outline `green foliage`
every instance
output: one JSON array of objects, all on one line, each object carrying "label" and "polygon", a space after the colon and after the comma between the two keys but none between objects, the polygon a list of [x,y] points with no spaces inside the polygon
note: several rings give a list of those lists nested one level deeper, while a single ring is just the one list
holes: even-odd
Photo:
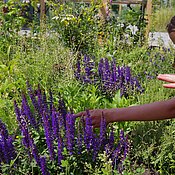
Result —
[{"label": "green foliage", "polygon": [[[142,47],[136,44],[143,35],[145,25],[145,21],[140,24],[141,12],[125,10],[121,19],[116,18],[112,13],[108,20],[102,21],[97,14],[101,4],[93,4],[89,6],[83,3],[79,4],[68,3],[55,5],[57,4],[50,2],[53,5],[51,13],[52,18],[46,25],[45,31],[28,37],[24,36],[19,36],[18,32],[26,21],[21,17],[19,8],[17,4],[9,0],[8,6],[10,13],[4,14],[0,11],[0,98],[0,117],[8,126],[10,133],[17,133],[16,128],[16,120],[14,115],[13,102],[15,98],[18,102],[21,93],[26,91],[26,80],[30,80],[31,84],[36,87],[39,83],[47,93],[52,88],[55,102],[60,94],[65,100],[67,104],[75,113],[86,109],[105,108],[116,108],[142,104],[167,99],[174,96],[174,91],[161,88],[163,84],[156,79],[156,75],[160,73],[174,73],[172,66],[174,59],[174,49],[166,50],[159,48],[150,50],[146,44]],[[130,151],[130,155],[125,162],[125,170],[122,174],[131,175],[140,175],[146,169],[154,170],[163,175],[175,174],[174,149],[174,121],[169,120],[161,122],[123,122],[114,124],[115,133],[118,137],[118,131],[122,128],[129,134],[132,141],[132,145]],[[145,90],[143,94],[133,94],[128,98],[120,97],[119,90],[112,99],[108,99],[99,93],[98,87],[91,85],[82,85],[74,79],[74,74],[73,67],[78,56],[74,53],[79,51],[92,55],[96,57],[97,61],[104,56],[111,60],[115,56],[118,65],[126,65],[130,66],[134,75],[138,76]],[[25,148],[20,146],[21,138],[16,138],[15,146],[20,148],[16,159],[9,165],[2,165],[3,174],[12,174],[16,170],[12,168],[19,156],[21,162],[18,168],[18,174],[39,172],[35,162],[29,163]],[[152,29],[157,31],[164,30],[169,20],[173,15],[174,10],[171,8],[162,8],[154,12],[152,20]],[[98,156],[102,163],[98,166],[92,167],[90,163],[80,160],[88,174],[110,174],[111,170],[111,162],[106,157],[105,153]],[[66,170],[67,174],[76,174],[77,164],[74,157],[62,161],[62,165]],[[140,25],[141,31],[132,36],[131,30],[125,28],[129,25]],[[38,145],[42,134],[38,135],[34,132],[35,137],[35,141]],[[38,146],[44,154],[45,149],[42,144]],[[50,169],[56,169],[57,165],[49,164]],[[128,44],[126,34],[130,36]],[[1,1],[0,8],[5,6]],[[103,42],[99,43],[100,36]],[[37,5],[35,0],[32,4]],[[125,26],[121,26],[124,22]],[[67,154],[66,149],[64,154]]]},{"label": "green foliage", "polygon": [[62,4],[55,8],[54,16],[52,19],[53,26],[51,27],[55,30],[59,32],[61,39],[65,45],[71,47],[74,51],[78,51],[80,50],[85,52],[89,50],[91,50],[92,51],[95,46],[98,42],[98,37],[100,25],[100,20],[98,16],[97,16],[100,5],[91,4],[89,7],[83,3],[78,4],[74,3],[69,3],[67,4]]}]

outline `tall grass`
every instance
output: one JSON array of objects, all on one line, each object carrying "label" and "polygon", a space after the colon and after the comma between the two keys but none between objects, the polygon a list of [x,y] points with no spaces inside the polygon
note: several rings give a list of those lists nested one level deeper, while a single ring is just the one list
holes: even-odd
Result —
[{"label": "tall grass", "polygon": [[152,23],[151,26],[151,30],[153,31],[162,32],[166,32],[166,27],[170,20],[175,14],[174,11],[175,13],[175,7],[162,7],[157,9],[156,9],[154,13],[153,11],[151,22]]}]

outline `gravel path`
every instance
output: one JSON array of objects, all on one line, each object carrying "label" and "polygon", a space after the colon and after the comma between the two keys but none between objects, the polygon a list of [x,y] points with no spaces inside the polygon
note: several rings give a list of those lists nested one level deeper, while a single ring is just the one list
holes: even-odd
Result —
[{"label": "gravel path", "polygon": [[168,33],[166,32],[150,32],[149,34],[149,38],[148,42],[149,46],[162,46],[167,48],[171,47],[175,47],[175,46],[170,39]]}]

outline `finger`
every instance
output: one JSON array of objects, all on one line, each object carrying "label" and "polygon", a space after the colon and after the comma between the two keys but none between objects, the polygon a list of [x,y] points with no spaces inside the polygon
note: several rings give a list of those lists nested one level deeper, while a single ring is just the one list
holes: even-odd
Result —
[{"label": "finger", "polygon": [[93,116],[91,117],[92,121],[91,119],[92,122],[91,123],[94,129],[95,128],[99,128],[100,126],[100,121],[96,120],[97,119]]},{"label": "finger", "polygon": [[168,88],[170,88],[175,89],[175,83],[171,83],[169,84],[163,84],[163,87]]},{"label": "finger", "polygon": [[84,111],[83,111],[81,112],[80,112],[76,114],[74,114],[75,118],[80,117],[86,116],[88,114]]},{"label": "finger", "polygon": [[175,83],[175,74],[159,74],[157,77],[158,79],[164,81],[172,83]]}]

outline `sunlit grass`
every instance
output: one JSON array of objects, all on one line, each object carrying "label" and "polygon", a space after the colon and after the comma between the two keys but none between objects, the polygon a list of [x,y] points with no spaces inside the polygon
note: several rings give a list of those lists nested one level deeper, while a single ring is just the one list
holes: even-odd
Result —
[{"label": "sunlit grass", "polygon": [[174,11],[175,13],[175,7],[171,7],[167,8],[163,7],[162,8],[158,8],[155,12],[152,13],[151,26],[151,30],[153,31],[166,32],[166,28],[167,24],[171,21],[169,20],[175,15]]}]

